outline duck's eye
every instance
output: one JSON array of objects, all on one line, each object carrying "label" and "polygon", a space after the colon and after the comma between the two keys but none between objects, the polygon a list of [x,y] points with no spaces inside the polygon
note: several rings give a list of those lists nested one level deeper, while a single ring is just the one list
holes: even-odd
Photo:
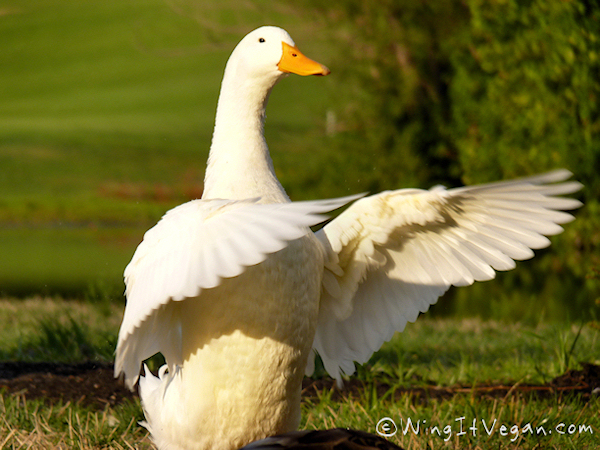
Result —
[{"label": "duck's eye", "polygon": [[260,39],[259,37],[259,41],[260,43],[264,43],[265,41],[265,39],[261,37]]}]

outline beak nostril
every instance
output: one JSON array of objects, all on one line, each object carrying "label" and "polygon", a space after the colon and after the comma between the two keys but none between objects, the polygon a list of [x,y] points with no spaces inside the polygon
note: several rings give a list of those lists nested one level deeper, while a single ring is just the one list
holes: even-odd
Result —
[{"label": "beak nostril", "polygon": [[282,42],[282,51],[281,58],[277,66],[280,71],[284,73],[292,73],[304,76],[311,75],[328,75],[330,72],[326,67],[308,58],[296,47],[288,44],[286,42]]}]

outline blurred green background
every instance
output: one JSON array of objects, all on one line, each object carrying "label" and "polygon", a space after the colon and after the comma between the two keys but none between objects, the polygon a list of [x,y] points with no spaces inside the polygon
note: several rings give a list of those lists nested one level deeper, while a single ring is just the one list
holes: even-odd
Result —
[{"label": "blurred green background", "polygon": [[449,292],[434,309],[437,314],[473,314],[510,320],[571,319],[600,316],[596,301],[600,288],[593,269],[600,267],[598,248],[600,240],[600,106],[600,9],[592,2],[577,0],[560,2],[455,0],[425,1],[265,1],[115,0],[93,1],[57,0],[11,0],[0,3],[0,293],[6,296],[51,295],[123,301],[122,272],[144,234],[170,207],[200,196],[222,70],[231,51],[244,34],[263,24],[286,27],[304,53],[330,67],[332,74],[326,78],[289,77],[276,87],[268,108],[266,133],[278,175],[292,198],[298,200],[405,187],[456,186],[538,173],[561,167],[568,168],[586,187],[578,196],[586,205],[547,250],[493,281]]}]

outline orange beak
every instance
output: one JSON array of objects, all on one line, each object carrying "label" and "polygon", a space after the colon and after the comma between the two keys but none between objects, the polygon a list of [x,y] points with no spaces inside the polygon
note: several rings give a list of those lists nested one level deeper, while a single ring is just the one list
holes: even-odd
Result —
[{"label": "orange beak", "polygon": [[283,50],[283,54],[281,59],[277,65],[280,71],[287,73],[292,73],[304,76],[313,75],[325,76],[329,74],[330,70],[325,66],[308,58],[299,51],[297,47],[293,46],[293,47],[282,41]]}]

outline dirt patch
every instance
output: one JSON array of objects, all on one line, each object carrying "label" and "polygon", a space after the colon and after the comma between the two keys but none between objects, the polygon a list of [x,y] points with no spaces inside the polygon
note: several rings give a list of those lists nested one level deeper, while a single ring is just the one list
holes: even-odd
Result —
[{"label": "dirt patch", "polygon": [[[398,399],[404,395],[409,394],[417,401],[425,402],[429,399],[450,398],[458,394],[468,394],[483,397],[499,398],[517,394],[535,395],[540,397],[570,394],[580,394],[584,399],[594,395],[600,395],[600,366],[586,363],[581,363],[582,370],[570,370],[544,385],[519,384],[509,385],[497,384],[465,385],[458,385],[446,387],[420,382],[420,386],[396,388],[393,393],[394,398]],[[340,390],[336,386],[335,380],[327,379],[314,380],[305,378],[303,385],[303,396],[318,396],[319,392],[326,391],[332,391],[332,398],[337,401],[347,396],[359,396],[365,389],[365,382],[353,378],[344,383],[344,388]],[[381,396],[388,395],[393,386],[380,382],[377,386],[377,394]]]},{"label": "dirt patch", "polygon": [[44,399],[51,403],[59,401],[76,403],[96,409],[103,409],[108,405],[113,406],[120,403],[124,400],[133,398],[137,395],[124,386],[123,382],[114,378],[112,364],[90,362],[77,364],[43,363],[13,362],[0,362],[0,390],[5,389],[9,394],[21,393],[28,399]]},{"label": "dirt patch", "polygon": [[[137,395],[126,388],[122,381],[113,378],[113,364],[92,362],[76,364],[10,362],[0,362],[0,389],[10,394],[22,394],[28,399],[42,399],[51,403],[60,401],[76,403],[96,409],[104,409],[107,405],[114,406]],[[465,393],[478,396],[501,397],[518,394],[526,394],[540,396],[562,395],[576,393],[587,399],[594,395],[600,395],[600,365],[582,363],[580,370],[570,370],[545,385],[490,385],[441,387],[429,384],[406,388],[397,388],[393,394],[396,399],[409,393],[416,401],[425,401],[429,399],[450,398],[455,395]],[[332,391],[332,397],[337,400],[350,396],[359,396],[366,386],[363,381],[355,379],[346,381],[343,389],[336,388],[334,380],[328,378],[316,380],[305,378],[303,385],[303,397],[316,398],[323,391]],[[390,391],[391,385],[381,382],[377,387],[378,394],[382,396]]]}]

